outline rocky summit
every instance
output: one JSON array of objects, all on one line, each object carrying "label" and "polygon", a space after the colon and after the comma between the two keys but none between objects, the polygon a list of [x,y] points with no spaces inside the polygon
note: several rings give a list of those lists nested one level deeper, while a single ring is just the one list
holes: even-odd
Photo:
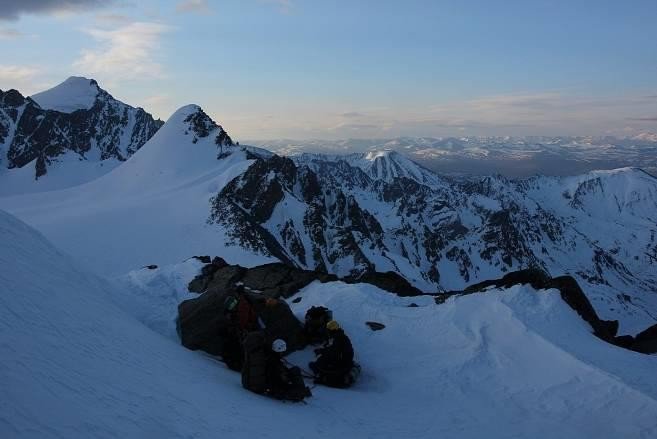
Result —
[{"label": "rocky summit", "polygon": [[92,79],[73,77],[54,88],[30,97],[25,97],[17,90],[0,91],[0,167],[9,169],[22,168],[34,162],[34,178],[39,179],[47,175],[50,169],[56,166],[68,156],[80,161],[101,161],[110,159],[125,161],[150,139],[164,123],[140,108],[134,108],[115,99]]}]

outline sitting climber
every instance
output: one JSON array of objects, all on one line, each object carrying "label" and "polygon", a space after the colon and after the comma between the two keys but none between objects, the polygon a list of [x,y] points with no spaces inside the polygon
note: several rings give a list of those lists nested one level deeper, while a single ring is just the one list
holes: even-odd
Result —
[{"label": "sitting climber", "polygon": [[328,336],[326,326],[327,323],[332,320],[332,311],[325,307],[321,306],[313,306],[305,313],[304,329],[304,333],[307,343],[312,344],[318,344],[327,342]]},{"label": "sitting climber", "polygon": [[335,320],[331,320],[326,325],[328,340],[322,348],[315,349],[315,352],[318,356],[315,362],[309,362],[309,366],[315,374],[315,382],[321,384],[333,387],[343,388],[348,387],[355,381],[354,368],[358,368],[353,361],[354,355],[353,348],[351,342],[340,326]]},{"label": "sitting climber", "polygon": [[309,388],[305,386],[300,368],[294,366],[289,368],[284,363],[282,357],[287,350],[287,346],[285,341],[281,339],[275,339],[271,346],[271,350],[267,353],[266,368],[266,377],[265,394],[277,399],[295,401],[301,401],[306,397],[312,396]]},{"label": "sitting climber", "polygon": [[245,354],[242,372],[242,383],[243,387],[253,392],[270,396],[282,400],[301,401],[308,396],[312,396],[311,392],[305,385],[299,368],[295,367],[289,368],[285,366],[282,356],[287,350],[285,341],[277,338],[271,345],[267,344],[267,339],[263,331],[257,331],[249,334],[244,341],[244,350]]}]

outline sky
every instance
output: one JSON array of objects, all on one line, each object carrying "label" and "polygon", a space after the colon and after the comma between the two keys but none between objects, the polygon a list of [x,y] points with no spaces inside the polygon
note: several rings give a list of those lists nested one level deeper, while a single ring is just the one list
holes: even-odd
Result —
[{"label": "sky", "polygon": [[52,87],[72,75],[93,78],[116,98],[165,119],[180,106],[193,103],[201,106],[236,139],[324,139],[417,136],[633,135],[643,131],[657,132],[657,1],[653,0],[498,0],[350,0],[173,0],[169,1],[103,0],[0,0],[0,89],[16,88],[26,96]]}]

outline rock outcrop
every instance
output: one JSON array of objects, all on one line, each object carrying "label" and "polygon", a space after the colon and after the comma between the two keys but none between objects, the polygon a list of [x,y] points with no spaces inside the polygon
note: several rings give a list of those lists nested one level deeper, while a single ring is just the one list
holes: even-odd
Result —
[{"label": "rock outcrop", "polygon": [[[220,257],[214,257],[211,261],[202,267],[201,273],[192,280],[188,287],[189,291],[198,293],[211,292],[219,292],[232,288],[236,285],[240,284],[251,290],[256,291],[267,297],[278,298],[289,298],[313,281],[328,282],[340,280],[347,283],[368,283],[402,297],[421,296],[422,292],[396,273],[392,272],[381,273],[369,272],[359,276],[340,277],[315,270],[304,270],[282,263],[271,263],[249,268],[229,264]],[[203,257],[203,262],[211,259],[208,257]]]},{"label": "rock outcrop", "polygon": [[231,319],[226,310],[226,299],[230,296],[237,297],[241,294],[245,295],[258,317],[264,324],[267,336],[271,340],[278,338],[286,340],[289,351],[297,350],[305,346],[305,341],[302,324],[294,315],[285,301],[268,299],[264,295],[246,292],[234,286],[226,289],[207,291],[195,298],[183,301],[178,307],[178,331],[183,345],[192,350],[202,350],[212,355],[221,355],[223,344],[232,324]]}]

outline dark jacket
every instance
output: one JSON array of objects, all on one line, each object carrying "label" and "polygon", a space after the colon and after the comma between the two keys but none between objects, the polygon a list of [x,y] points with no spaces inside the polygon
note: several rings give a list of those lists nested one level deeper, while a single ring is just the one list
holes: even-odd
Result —
[{"label": "dark jacket", "polygon": [[325,346],[318,350],[319,357],[318,362],[323,369],[346,370],[352,367],[353,363],[354,353],[351,341],[342,329],[332,331],[328,331],[329,339]]}]

